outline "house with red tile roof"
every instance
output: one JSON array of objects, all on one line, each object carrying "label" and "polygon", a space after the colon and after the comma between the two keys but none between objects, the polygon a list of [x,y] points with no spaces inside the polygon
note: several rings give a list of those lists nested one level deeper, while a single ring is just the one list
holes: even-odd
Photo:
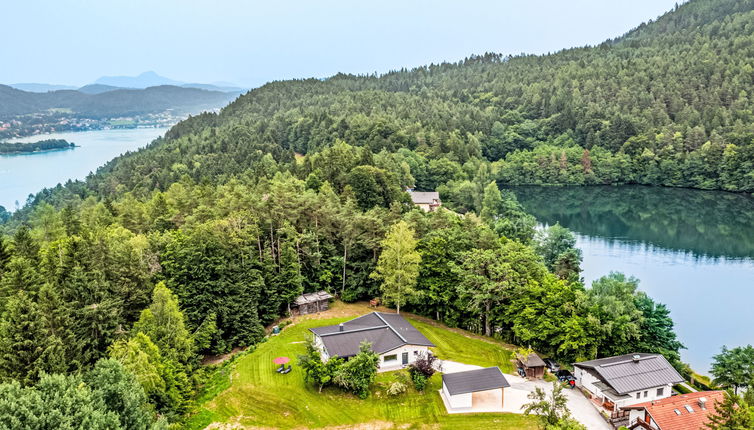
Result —
[{"label": "house with red tile roof", "polygon": [[678,395],[663,399],[636,404],[623,408],[629,411],[629,429],[666,430],[697,430],[706,428],[705,424],[708,420],[708,415],[715,412],[715,404],[724,400],[724,391],[707,391]]}]

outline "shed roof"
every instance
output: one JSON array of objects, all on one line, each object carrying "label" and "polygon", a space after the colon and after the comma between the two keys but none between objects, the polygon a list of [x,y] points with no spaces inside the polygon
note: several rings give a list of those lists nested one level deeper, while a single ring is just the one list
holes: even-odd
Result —
[{"label": "shed roof", "polygon": [[326,291],[319,291],[312,293],[306,293],[299,296],[295,298],[293,304],[296,305],[300,305],[304,304],[315,303],[319,301],[332,299],[334,297]]},{"label": "shed roof", "polygon": [[435,200],[439,201],[440,199],[439,192],[434,191],[430,192],[408,191],[414,204],[431,204],[435,202]]},{"label": "shed roof", "polygon": [[636,353],[587,361],[573,364],[575,366],[593,370],[601,380],[609,385],[619,394],[626,394],[630,392],[656,387],[683,382],[683,378],[678,373],[661,354]]},{"label": "shed roof", "polygon": [[535,353],[532,353],[525,357],[521,355],[517,355],[517,359],[526,367],[542,367],[546,366],[545,362]]},{"label": "shed roof", "polygon": [[510,387],[510,385],[498,367],[490,367],[468,371],[445,374],[442,375],[442,380],[450,395],[456,395],[481,391]]},{"label": "shed roof", "polygon": [[371,342],[373,352],[380,354],[394,349],[404,345],[436,346],[399,314],[373,312],[343,323],[341,331],[341,325],[334,325],[311,328],[310,330],[321,339],[329,355],[333,356],[348,357],[358,354],[361,342],[366,341]]}]

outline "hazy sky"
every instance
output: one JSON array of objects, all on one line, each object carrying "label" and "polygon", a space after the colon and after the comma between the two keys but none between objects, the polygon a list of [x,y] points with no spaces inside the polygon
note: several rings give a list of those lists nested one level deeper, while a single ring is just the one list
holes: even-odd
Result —
[{"label": "hazy sky", "polygon": [[0,83],[35,82],[84,85],[103,75],[134,75],[150,70],[174,79],[191,82],[228,81],[247,86],[257,86],[271,80],[306,77],[326,77],[338,72],[371,73],[447,60],[455,61],[474,53],[489,51],[507,54],[544,53],[578,45],[593,44],[618,35],[672,8],[677,0],[442,0],[426,1],[394,0],[314,0],[261,2],[249,0],[3,0],[0,15]]}]

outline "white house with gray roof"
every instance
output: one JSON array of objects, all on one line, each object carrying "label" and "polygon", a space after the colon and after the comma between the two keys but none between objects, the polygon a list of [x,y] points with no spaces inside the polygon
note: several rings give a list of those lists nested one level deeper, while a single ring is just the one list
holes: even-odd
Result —
[{"label": "white house with gray roof", "polygon": [[574,363],[574,375],[577,385],[585,389],[609,411],[616,412],[627,406],[666,398],[672,396],[672,386],[679,383],[683,382],[683,378],[661,354],[635,353],[624,355]]},{"label": "white house with gray roof", "polygon": [[434,191],[430,192],[426,192],[414,191],[410,189],[406,192],[408,192],[414,204],[426,212],[432,212],[436,210],[441,206],[441,202],[439,192]]},{"label": "white house with gray roof", "polygon": [[370,342],[373,351],[380,356],[380,371],[397,370],[412,363],[422,354],[429,354],[429,347],[436,346],[405,319],[401,315],[381,312],[373,312],[340,324],[309,329],[314,335],[314,341],[321,353],[323,360],[327,361],[330,357],[337,356],[347,359],[359,353],[360,344],[364,341]]}]

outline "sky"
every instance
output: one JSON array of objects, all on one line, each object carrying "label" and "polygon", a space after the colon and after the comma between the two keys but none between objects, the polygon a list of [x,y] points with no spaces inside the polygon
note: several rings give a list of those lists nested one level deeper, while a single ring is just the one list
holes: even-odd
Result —
[{"label": "sky", "polygon": [[0,83],[36,82],[85,86],[103,75],[136,75],[145,71],[154,71],[169,78],[187,82],[229,82],[251,88],[273,80],[330,76],[338,72],[365,74],[446,61],[456,61],[475,53],[494,52],[508,54],[553,52],[564,48],[594,44],[622,34],[644,21],[655,18],[673,7],[677,0],[432,0],[385,0],[373,1],[351,0],[282,0],[266,2],[246,0],[0,0]]}]

